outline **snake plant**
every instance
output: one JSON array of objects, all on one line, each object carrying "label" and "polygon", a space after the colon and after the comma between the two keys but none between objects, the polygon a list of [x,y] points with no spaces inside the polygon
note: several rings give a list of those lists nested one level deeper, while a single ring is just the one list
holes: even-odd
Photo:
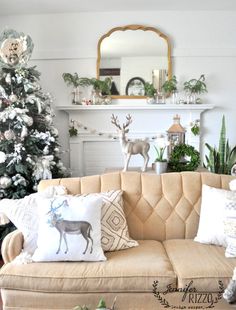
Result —
[{"label": "snake plant", "polygon": [[222,120],[222,124],[220,134],[219,145],[218,150],[215,146],[213,147],[211,146],[207,143],[205,144],[210,154],[205,156],[206,160],[206,164],[205,167],[209,169],[212,172],[220,174],[229,174],[231,173],[231,169],[233,165],[236,161],[236,147],[235,145],[232,149],[230,148],[228,139],[226,139],[226,135],[225,116],[223,116]]}]

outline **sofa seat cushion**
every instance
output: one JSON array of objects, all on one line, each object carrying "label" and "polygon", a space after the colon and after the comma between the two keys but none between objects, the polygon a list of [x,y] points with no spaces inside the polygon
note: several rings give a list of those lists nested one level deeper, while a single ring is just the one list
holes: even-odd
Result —
[{"label": "sofa seat cushion", "polygon": [[225,249],[226,248],[214,245],[201,244],[190,239],[183,240],[177,239],[175,240],[166,240],[163,244],[169,257],[178,279],[178,288],[183,288],[193,280],[191,287],[195,288],[199,291],[206,291],[215,292],[219,291],[219,281],[223,281],[224,287],[226,287],[230,278],[232,277],[234,268],[236,265],[236,259],[230,259],[225,257]]},{"label": "sofa seat cushion", "polygon": [[156,241],[149,240],[145,241],[141,241],[138,247],[107,253],[107,261],[101,262],[59,262],[35,263],[24,265],[18,265],[13,262],[4,265],[0,272],[0,288],[44,292],[61,292],[80,293],[84,292],[88,293],[97,292],[151,292],[154,280],[159,280],[159,290],[165,290],[167,285],[171,284],[172,286],[176,286],[176,277],[162,243]]}]

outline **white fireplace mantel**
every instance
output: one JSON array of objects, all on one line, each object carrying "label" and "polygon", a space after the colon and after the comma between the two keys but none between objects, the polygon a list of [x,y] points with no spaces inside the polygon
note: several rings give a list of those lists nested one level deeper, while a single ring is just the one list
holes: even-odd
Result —
[{"label": "white fireplace mantel", "polygon": [[80,111],[101,111],[105,110],[110,111],[120,111],[124,110],[125,111],[129,110],[134,111],[132,110],[154,111],[158,110],[163,111],[163,110],[182,111],[199,111],[200,113],[206,110],[210,110],[214,108],[214,105],[210,104],[155,104],[136,104],[132,105],[132,104],[127,105],[117,104],[113,104],[109,105],[69,105],[57,106],[56,109],[59,110],[65,111],[70,114],[71,112]]},{"label": "white fireplace mantel", "polygon": [[[117,136],[116,128],[111,123],[111,114],[117,115],[121,125],[128,113],[132,116],[133,121],[129,128],[128,137],[132,139],[141,138],[150,138],[150,148],[149,154],[150,158],[149,167],[155,158],[155,151],[153,145],[156,141],[151,138],[161,133],[165,134],[168,129],[173,123],[173,117],[179,113],[181,120],[181,125],[186,128],[185,142],[192,145],[200,151],[201,140],[204,133],[201,131],[201,136],[194,136],[191,131],[190,123],[196,120],[200,120],[201,128],[207,127],[202,122],[201,116],[203,112],[213,109],[215,105],[209,104],[181,104],[177,105],[171,104],[147,104],[135,102],[131,104],[91,105],[87,106],[79,105],[69,105],[57,106],[57,110],[62,111],[68,114],[70,120],[76,121],[83,125],[78,128],[78,136],[70,138],[70,166],[73,176],[79,176],[103,173],[107,168],[123,167],[123,159],[118,139],[109,138],[109,136]],[[142,157],[138,155],[131,157],[130,166],[133,167],[142,166]]]}]

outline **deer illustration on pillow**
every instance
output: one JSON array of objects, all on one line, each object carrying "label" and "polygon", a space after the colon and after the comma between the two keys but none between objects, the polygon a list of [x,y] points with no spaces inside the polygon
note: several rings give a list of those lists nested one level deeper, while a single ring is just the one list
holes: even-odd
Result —
[{"label": "deer illustration on pillow", "polygon": [[68,202],[67,200],[63,200],[60,204],[55,207],[54,208],[55,201],[58,199],[55,199],[51,201],[50,211],[46,214],[50,214],[51,216],[49,223],[51,227],[55,227],[58,231],[60,235],[59,244],[58,249],[56,253],[56,254],[60,253],[62,240],[64,240],[66,247],[65,254],[69,251],[68,244],[66,236],[68,234],[75,234],[79,235],[81,234],[86,241],[86,247],[83,253],[84,254],[88,251],[89,241],[91,241],[91,245],[90,254],[92,253],[93,249],[93,240],[91,236],[92,225],[89,222],[85,221],[76,221],[64,220],[61,216],[61,214],[56,213],[57,210],[63,207],[69,207]]}]

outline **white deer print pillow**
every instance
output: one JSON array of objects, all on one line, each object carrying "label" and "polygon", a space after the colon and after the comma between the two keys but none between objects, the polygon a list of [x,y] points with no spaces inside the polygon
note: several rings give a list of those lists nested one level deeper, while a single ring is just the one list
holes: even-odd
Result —
[{"label": "white deer print pillow", "polygon": [[101,213],[102,199],[95,197],[60,196],[55,198],[47,199],[38,199],[38,209],[40,220],[38,233],[37,248],[32,257],[33,261],[101,261],[106,260],[106,258],[101,247]]}]

